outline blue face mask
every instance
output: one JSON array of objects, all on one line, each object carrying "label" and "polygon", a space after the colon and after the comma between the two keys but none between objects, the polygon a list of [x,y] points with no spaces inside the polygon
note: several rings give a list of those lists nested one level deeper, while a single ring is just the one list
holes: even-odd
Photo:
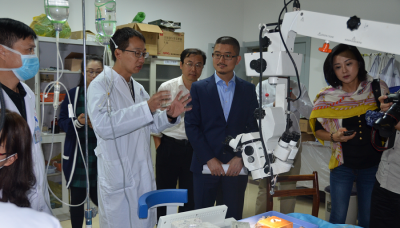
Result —
[{"label": "blue face mask", "polygon": [[6,46],[2,45],[1,46],[10,51],[20,55],[21,57],[22,67],[18,68],[14,68],[8,69],[4,68],[0,68],[0,71],[8,71],[12,70],[18,79],[24,81],[33,78],[37,73],[39,69],[39,62],[38,58],[35,54],[27,55],[23,55],[19,52]]}]

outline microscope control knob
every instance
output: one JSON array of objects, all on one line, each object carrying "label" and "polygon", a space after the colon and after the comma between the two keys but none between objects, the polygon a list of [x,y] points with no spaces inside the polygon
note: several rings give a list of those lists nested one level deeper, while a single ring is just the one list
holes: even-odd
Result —
[{"label": "microscope control knob", "polygon": [[267,61],[266,63],[265,59],[258,59],[256,60],[252,60],[250,63],[250,68],[254,70],[258,73],[263,72],[265,71],[267,66]]},{"label": "microscope control knob", "polygon": [[254,150],[252,146],[246,146],[245,149],[245,153],[247,156],[251,156],[254,152]]},{"label": "microscope control knob", "polygon": [[255,160],[253,156],[249,156],[248,159],[247,159],[249,163],[253,163]]},{"label": "microscope control knob", "polygon": [[360,19],[359,17],[355,16],[351,17],[350,18],[347,22],[347,28],[351,30],[352,31],[358,29],[361,24]]}]

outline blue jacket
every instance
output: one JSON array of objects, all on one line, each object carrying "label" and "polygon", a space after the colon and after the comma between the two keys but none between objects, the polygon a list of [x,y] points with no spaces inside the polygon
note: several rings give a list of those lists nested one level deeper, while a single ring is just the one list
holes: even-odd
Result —
[{"label": "blue jacket", "polygon": [[[66,180],[66,185],[68,189],[73,176],[76,159],[76,155],[78,151],[77,145],[76,134],[74,128],[74,123],[77,128],[77,131],[84,131],[84,127],[78,127],[76,121],[77,123],[77,118],[74,118],[74,122],[69,118],[68,111],[68,105],[69,103],[68,96],[65,96],[64,100],[61,104],[61,108],[58,123],[62,130],[66,132],[65,144],[64,145],[63,163],[62,167],[64,175]],[[68,91],[73,105],[73,110],[76,110],[76,106],[79,92],[79,86]]]},{"label": "blue jacket", "polygon": [[191,165],[191,171],[195,173],[201,173],[204,165],[209,160],[215,157],[225,164],[229,162],[234,156],[232,147],[223,144],[227,136],[231,136],[234,138],[239,134],[258,131],[257,123],[253,113],[258,106],[255,89],[254,85],[237,77],[235,81],[236,85],[228,120],[226,121],[224,115],[215,81],[215,76],[213,75],[206,79],[193,83],[190,91],[192,99],[191,103],[193,107],[191,111],[185,113],[185,127],[187,136],[193,148],[194,152]]}]

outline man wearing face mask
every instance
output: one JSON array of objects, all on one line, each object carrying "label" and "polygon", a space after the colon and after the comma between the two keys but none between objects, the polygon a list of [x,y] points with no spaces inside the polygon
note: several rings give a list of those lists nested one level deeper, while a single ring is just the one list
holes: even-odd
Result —
[{"label": "man wearing face mask", "polygon": [[39,61],[34,52],[35,45],[34,41],[37,37],[34,31],[28,26],[16,20],[5,18],[0,18],[0,82],[3,89],[3,93],[5,101],[6,108],[19,114],[25,119],[29,126],[32,137],[32,149],[33,169],[36,179],[36,183],[29,192],[28,196],[32,209],[52,214],[47,186],[47,182],[45,176],[45,169],[43,153],[41,147],[41,133],[35,109],[35,96],[32,91],[23,81],[33,78],[39,70]]}]

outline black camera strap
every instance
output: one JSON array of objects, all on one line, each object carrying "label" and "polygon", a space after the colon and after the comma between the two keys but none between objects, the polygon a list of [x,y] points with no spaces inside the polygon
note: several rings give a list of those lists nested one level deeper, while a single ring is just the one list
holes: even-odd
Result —
[{"label": "black camera strap", "polygon": [[382,152],[393,147],[394,145],[396,134],[392,134],[388,139],[387,137],[387,147],[383,146],[382,147],[382,142],[377,142],[380,144],[378,145],[376,144],[376,140],[377,138],[380,139],[379,135],[377,130],[373,128],[371,132],[371,142],[374,148],[378,151]]},{"label": "black camera strap", "polygon": [[376,102],[377,105],[379,110],[380,110],[380,103],[379,99],[378,99],[381,95],[380,80],[378,79],[373,79],[372,83],[371,83],[373,95],[374,95]]},{"label": "black camera strap", "polygon": [[[395,134],[394,134],[388,138],[387,139],[387,147],[383,146],[382,145],[382,141],[378,140],[381,139],[377,133],[376,129],[372,128],[371,135],[371,139],[373,147],[377,150],[382,152],[385,150],[392,148],[394,145],[395,138]],[[379,110],[380,110],[380,102],[378,98],[381,96],[380,79],[373,79],[372,83],[371,84],[373,93]],[[378,143],[378,145],[376,141],[380,141]]]}]

